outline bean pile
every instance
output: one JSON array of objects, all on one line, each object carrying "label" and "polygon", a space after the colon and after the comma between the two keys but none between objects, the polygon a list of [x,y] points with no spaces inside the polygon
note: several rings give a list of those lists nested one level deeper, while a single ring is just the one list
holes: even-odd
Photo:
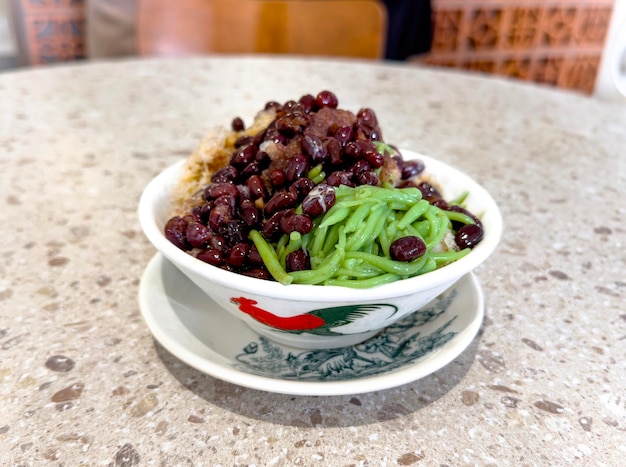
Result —
[{"label": "bean pile", "polygon": [[[301,239],[319,226],[321,220],[336,203],[338,191],[364,186],[409,189],[434,209],[444,212],[458,251],[473,248],[483,237],[482,223],[458,203],[448,204],[434,186],[418,178],[425,166],[420,160],[404,161],[398,150],[384,143],[376,115],[373,110],[364,107],[355,114],[338,108],[338,98],[331,91],[323,91],[316,95],[304,95],[297,101],[267,102],[264,111],[276,114],[267,128],[253,135],[246,134],[244,121],[238,117],[232,120],[231,129],[239,137],[235,140],[229,163],[212,174],[210,184],[204,188],[200,201],[183,214],[171,218],[165,225],[164,233],[172,243],[203,261],[223,269],[262,279],[278,279],[275,271],[268,267],[268,251],[259,252],[259,244],[273,252],[278,243]],[[427,246],[419,234],[401,236],[385,248],[391,261],[408,263],[416,261],[426,253]],[[299,247],[284,252],[279,267],[287,273],[310,270],[312,266],[309,248],[301,247],[307,242],[291,241]]]}]

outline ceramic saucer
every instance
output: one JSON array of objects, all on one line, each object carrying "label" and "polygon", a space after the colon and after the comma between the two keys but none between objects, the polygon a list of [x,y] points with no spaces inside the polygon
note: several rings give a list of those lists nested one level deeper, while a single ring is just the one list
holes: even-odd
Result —
[{"label": "ceramic saucer", "polygon": [[458,356],[473,340],[483,319],[484,305],[483,293],[475,276],[468,273],[450,289],[426,306],[361,344],[332,350],[303,350],[275,343],[259,335],[242,322],[217,305],[165,258],[158,254],[148,264],[141,281],[139,295],[141,312],[153,336],[172,354],[195,369],[217,378],[246,387],[272,392],[301,395],[333,395],[356,394],[395,387],[424,377],[441,368]]}]

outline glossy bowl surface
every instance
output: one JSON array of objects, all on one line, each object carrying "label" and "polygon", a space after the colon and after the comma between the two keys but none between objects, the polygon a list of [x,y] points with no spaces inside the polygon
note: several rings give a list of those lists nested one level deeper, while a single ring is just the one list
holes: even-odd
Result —
[{"label": "glossy bowl surface", "polygon": [[432,177],[443,190],[444,199],[451,200],[468,191],[464,206],[479,217],[484,227],[484,238],[468,255],[439,269],[422,275],[367,289],[358,289],[330,286],[292,284],[288,285],[252,278],[218,268],[203,262],[176,247],[164,237],[163,227],[172,214],[171,193],[177,182],[184,160],[164,170],[147,185],[140,199],[138,210],[139,220],[145,235],[158,251],[218,304],[245,322],[257,332],[279,343],[301,348],[314,349],[343,347],[364,341],[394,322],[421,308],[457,282],[462,277],[485,261],[494,251],[500,239],[502,230],[502,218],[496,203],[487,191],[468,176],[456,169],[434,159],[406,150],[401,150],[405,160],[417,158],[423,160],[426,166],[425,175]]}]

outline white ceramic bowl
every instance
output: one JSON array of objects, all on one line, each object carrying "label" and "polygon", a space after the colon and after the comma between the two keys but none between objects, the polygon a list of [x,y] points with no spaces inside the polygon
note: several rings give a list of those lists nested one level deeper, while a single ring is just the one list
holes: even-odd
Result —
[{"label": "white ceramic bowl", "polygon": [[[426,171],[442,187],[444,199],[454,199],[468,191],[465,207],[480,217],[484,227],[484,239],[466,256],[437,270],[422,275],[367,289],[357,289],[332,286],[286,284],[252,278],[220,269],[197,259],[173,245],[164,235],[163,228],[172,212],[170,195],[179,177],[184,160],[169,167],[151,181],[142,194],[138,210],[140,223],[145,234],[157,250],[217,303],[266,337],[282,344],[311,349],[335,348],[356,344],[369,338],[392,323],[419,309],[453,285],[462,277],[484,262],[497,246],[502,232],[502,218],[496,203],[486,190],[462,172],[431,158],[406,150],[401,150],[405,160],[416,158],[424,160]],[[350,315],[349,323],[333,327],[326,325],[303,331],[301,324],[310,322],[301,315],[339,306],[337,313],[358,312]],[[259,322],[259,316],[270,316],[266,323],[274,323],[281,328],[290,327],[299,328],[294,330],[279,329]],[[313,322],[310,327],[319,325]]]}]

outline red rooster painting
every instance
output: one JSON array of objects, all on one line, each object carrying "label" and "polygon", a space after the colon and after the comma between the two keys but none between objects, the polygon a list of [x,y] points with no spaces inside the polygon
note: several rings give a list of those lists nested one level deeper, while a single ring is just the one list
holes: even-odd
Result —
[{"label": "red rooster painting", "polygon": [[[257,301],[244,297],[232,297],[231,302],[238,305],[239,310],[247,314],[257,321],[267,326],[287,332],[298,333],[306,332],[318,335],[341,335],[337,328],[350,325],[358,321],[363,320],[373,313],[385,313],[390,317],[397,312],[397,307],[389,304],[382,304],[348,305],[317,309],[309,312],[289,317],[278,316],[258,306]],[[366,332],[370,329],[364,329],[357,332]]]}]

